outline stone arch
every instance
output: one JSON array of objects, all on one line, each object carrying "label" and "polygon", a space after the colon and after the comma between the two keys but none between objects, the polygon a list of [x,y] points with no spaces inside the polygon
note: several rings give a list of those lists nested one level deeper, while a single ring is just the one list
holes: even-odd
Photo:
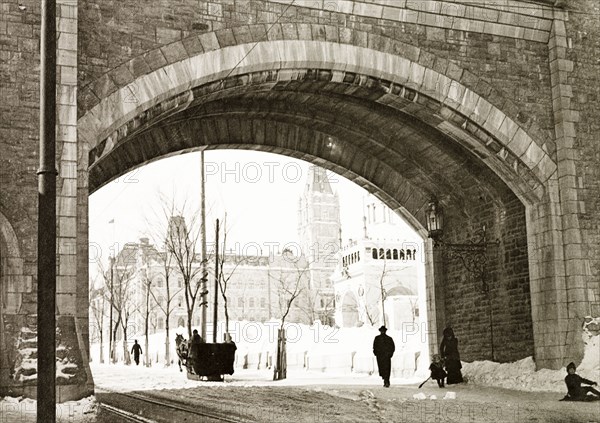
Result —
[{"label": "stone arch", "polygon": [[8,258],[15,258],[20,259],[21,257],[18,239],[14,230],[12,226],[6,217],[0,212],[0,233],[3,250],[3,257]]},{"label": "stone arch", "polygon": [[21,297],[18,293],[23,292],[29,287],[23,283],[26,279],[23,274],[23,261],[20,250],[17,236],[12,226],[6,217],[0,211],[0,372],[10,371],[12,361],[8,358],[12,353],[9,346],[9,342],[6,338],[11,336],[5,333],[5,315],[10,314],[15,314],[19,311],[21,304]]},{"label": "stone arch", "polygon": [[[419,49],[393,41],[379,49],[327,41],[299,40],[275,40],[244,44],[218,45],[196,54],[173,56],[163,47],[161,53],[174,59],[165,66],[136,76],[134,72],[110,89],[88,86],[82,90],[83,103],[78,124],[79,140],[89,147],[90,191],[94,190],[136,166],[170,155],[201,148],[251,148],[307,159],[339,173],[367,188],[407,220],[425,238],[424,209],[431,197],[441,198],[443,206],[453,205],[468,220],[470,210],[476,209],[476,198],[446,195],[448,187],[459,193],[466,182],[439,177],[439,188],[432,185],[420,191],[400,176],[389,178],[402,163],[398,156],[381,157],[391,150],[392,134],[386,133],[387,145],[368,132],[383,130],[373,118],[367,128],[352,128],[353,123],[334,115],[320,116],[285,111],[285,87],[297,87],[308,81],[313,86],[302,93],[310,100],[341,97],[358,110],[367,103],[383,114],[393,115],[407,125],[412,121],[422,125],[410,135],[422,135],[433,142],[443,143],[449,140],[460,148],[455,157],[465,154],[472,177],[485,182],[489,176],[498,177],[525,210],[527,236],[543,237],[545,210],[537,204],[548,199],[548,189],[555,181],[557,168],[543,134],[534,125],[522,126],[517,120],[518,107],[496,92],[491,101],[476,88],[481,79],[471,74],[468,81],[452,76],[466,71],[441,72],[428,65]],[[551,277],[532,256],[547,246],[543,242],[536,252],[528,245],[529,269],[536,287]],[[341,144],[345,152],[343,157],[332,148],[339,140],[330,136],[332,127],[361,142]],[[253,112],[251,100],[272,94],[281,110],[271,110],[263,103]],[[482,197],[495,205],[498,194],[482,185]],[[536,310],[533,325],[542,320],[549,329],[551,319]],[[251,99],[238,110],[225,107],[235,105],[244,95]],[[495,218],[503,219],[508,207]],[[544,344],[543,337],[536,337],[536,343]],[[203,108],[204,104],[216,105],[214,109]],[[134,68],[134,59],[124,67]],[[535,307],[543,307],[537,298]],[[403,129],[395,128],[400,137]],[[194,113],[202,114],[194,121]],[[236,119],[224,118],[236,114]]]},{"label": "stone arch", "polygon": [[25,282],[23,266],[24,262],[22,258],[18,239],[12,226],[6,217],[0,212],[0,284],[1,304],[2,314],[7,313],[13,314],[19,311],[20,305],[20,295],[16,295],[17,293],[26,292],[29,287]]},{"label": "stone arch", "polygon": [[478,156],[503,179],[524,202],[534,202],[544,195],[543,185],[555,172],[556,164],[544,148],[544,140],[535,139],[508,114],[459,81],[419,63],[418,56],[414,59],[362,47],[323,41],[291,40],[279,40],[229,46],[188,57],[141,76],[111,93],[107,93],[79,119],[79,137],[89,143],[91,165],[117,145],[123,137],[141,129],[150,122],[186,108],[197,99],[193,87],[204,86],[203,95],[209,96],[226,91],[233,78],[252,82],[250,76],[261,71],[276,72],[266,82],[294,80],[299,69],[311,68],[331,71],[330,81],[343,81],[353,75],[366,85],[377,81],[385,92],[375,101],[389,107],[424,119],[423,109],[441,115],[442,119],[430,119],[427,123],[464,146]]}]

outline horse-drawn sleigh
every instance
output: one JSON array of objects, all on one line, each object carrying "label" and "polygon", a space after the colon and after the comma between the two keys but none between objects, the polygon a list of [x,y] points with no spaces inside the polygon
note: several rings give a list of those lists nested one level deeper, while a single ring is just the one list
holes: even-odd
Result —
[{"label": "horse-drawn sleigh", "polygon": [[189,344],[181,334],[177,334],[175,339],[180,371],[182,371],[182,364],[185,366],[188,379],[200,380],[204,377],[207,380],[223,380],[223,375],[227,374],[232,375],[234,371],[235,352],[237,348],[234,342],[218,343],[193,342]]}]

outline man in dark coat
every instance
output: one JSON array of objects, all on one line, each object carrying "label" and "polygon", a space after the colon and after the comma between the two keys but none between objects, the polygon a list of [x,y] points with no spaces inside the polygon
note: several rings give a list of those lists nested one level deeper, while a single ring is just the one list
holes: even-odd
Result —
[{"label": "man in dark coat", "polygon": [[132,352],[134,356],[134,360],[137,366],[138,365],[139,365],[140,354],[142,354],[142,350],[140,345],[138,343],[136,339],[132,348]]},{"label": "man in dark coat", "polygon": [[380,376],[381,376],[384,382],[384,387],[390,387],[390,381],[389,381],[391,370],[391,358],[395,351],[395,345],[393,339],[386,334],[387,328],[384,326],[379,327],[380,335],[375,337],[373,345],[373,352],[376,357]]}]

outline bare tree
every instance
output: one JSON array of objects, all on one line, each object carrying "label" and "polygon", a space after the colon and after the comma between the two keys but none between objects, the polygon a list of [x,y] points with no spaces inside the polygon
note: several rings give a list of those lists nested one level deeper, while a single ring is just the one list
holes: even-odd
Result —
[{"label": "bare tree", "polygon": [[[114,278],[113,274],[114,268],[114,259],[111,255],[109,258],[109,269],[105,269],[101,261],[97,262],[99,273],[103,280],[104,295],[109,307],[109,325],[108,329],[109,341],[109,363],[114,362],[114,354],[115,350],[113,347],[115,341],[113,336],[114,322]],[[103,351],[101,348],[101,356],[103,356]]]},{"label": "bare tree", "polygon": [[176,209],[174,205],[170,208],[168,229],[166,239],[166,254],[171,255],[174,264],[183,279],[183,285],[187,314],[187,320],[188,336],[191,340],[192,333],[193,315],[198,294],[203,295],[200,291],[202,284],[202,280],[206,278],[206,274],[202,275],[201,268],[202,261],[196,253],[198,242],[200,238],[200,231],[196,220],[197,213],[190,218],[188,225],[182,213],[186,209],[185,204],[180,209]]},{"label": "bare tree", "polygon": [[283,250],[283,259],[288,261],[294,264],[295,271],[287,272],[280,270],[278,275],[273,278],[276,285],[278,303],[280,315],[280,327],[278,331],[278,338],[276,364],[274,368],[274,373],[273,380],[280,380],[285,379],[287,375],[286,344],[286,337],[284,327],[285,321],[289,314],[295,301],[301,294],[305,288],[305,276],[309,269],[309,263],[300,264],[300,258],[295,256],[288,250]]},{"label": "bare tree", "polygon": [[[387,265],[387,261],[390,257],[387,256],[389,249],[382,254],[380,251],[380,259],[383,259],[383,266],[375,284],[371,284],[367,283],[364,296],[365,300],[364,311],[369,323],[373,326],[380,323],[386,326],[387,324],[385,310],[385,301],[387,297],[387,291],[385,287],[386,278],[393,272],[398,272],[406,268],[405,267],[398,269],[388,269]],[[378,307],[370,303],[369,299],[377,297],[377,303],[382,313],[379,313]]]},{"label": "bare tree", "polygon": [[[366,283],[364,297],[364,311],[368,321],[371,326],[378,324],[379,319],[385,327],[386,324],[385,307],[386,291],[384,287],[384,281],[386,277],[390,272],[387,268],[387,261],[385,256],[383,257],[383,266],[378,278],[376,285]],[[378,307],[377,307],[370,303],[370,299],[376,296],[378,300],[377,302],[381,309],[381,316],[379,313]],[[376,294],[372,292],[376,290]]]},{"label": "bare tree", "polygon": [[[151,272],[148,266],[148,262],[145,258],[146,268],[142,270],[141,280],[144,290],[144,311],[143,318],[144,322],[145,350],[146,352],[144,360],[144,365],[150,368],[151,364],[149,342],[149,328],[151,323],[150,314],[159,306],[154,298],[153,287],[153,280]],[[168,321],[166,326],[167,332],[167,343],[168,341]],[[169,358],[167,354],[167,364]]]},{"label": "bare tree", "polygon": [[126,244],[124,248],[118,255],[113,267],[113,287],[110,302],[115,311],[116,319],[113,329],[112,358],[113,362],[116,362],[116,345],[117,333],[120,325],[122,330],[123,338],[122,337],[123,344],[124,360],[126,364],[130,364],[130,358],[127,343],[127,325],[132,314],[137,311],[138,307],[134,300],[133,284],[134,276],[133,266],[136,262],[135,249],[131,248]]},{"label": "bare tree", "polygon": [[121,327],[123,336],[122,340],[124,363],[128,365],[131,364],[131,360],[128,345],[128,327],[130,319],[134,313],[139,312],[140,305],[135,301],[134,294],[131,284],[133,277],[127,281],[126,285],[123,289],[124,293],[124,299],[121,310]]},{"label": "bare tree", "polygon": [[301,312],[306,318],[309,324],[313,323],[318,319],[324,324],[330,324],[331,318],[335,309],[334,299],[332,295],[324,295],[323,289],[307,289],[304,293],[301,307]]},{"label": "bare tree", "polygon": [[104,338],[104,319],[106,308],[106,296],[107,292],[106,286],[95,288],[93,283],[89,291],[90,301],[89,299],[90,306],[94,320],[93,330],[97,333],[98,337],[100,351],[99,362],[104,364],[104,346],[103,342]]},{"label": "bare tree", "polygon": [[[165,366],[170,366],[171,362],[170,351],[171,353],[170,340],[170,318],[174,308],[172,305],[177,295],[181,292],[183,288],[177,288],[173,286],[173,282],[176,264],[174,254],[170,252],[170,247],[178,245],[172,241],[170,232],[172,219],[175,208],[173,201],[167,199],[163,196],[159,196],[159,200],[161,204],[161,210],[152,217],[146,217],[146,226],[150,228],[155,245],[162,245],[164,249],[162,253],[155,250],[154,258],[157,266],[148,266],[148,292],[152,297],[157,308],[161,311],[165,318]],[[164,281],[164,292],[156,286],[156,281],[160,278]],[[153,324],[155,329],[159,319],[154,319]],[[158,297],[164,298],[164,302],[160,301]]]},{"label": "bare tree", "polygon": [[418,304],[418,300],[416,297],[413,302],[413,298],[409,298],[410,305],[411,307],[411,311],[412,323],[414,324],[416,319],[418,318],[419,312]]},{"label": "bare tree", "polygon": [[[160,259],[160,273],[152,274],[149,279],[149,292],[153,299],[155,304],[165,317],[165,366],[170,366],[171,362],[170,353],[170,317],[173,311],[173,307],[172,305],[176,297],[182,290],[172,287],[172,274],[173,270],[172,255],[168,253],[164,253],[164,259]],[[158,276],[164,278],[165,290],[164,303],[157,298],[156,290],[153,286]]]},{"label": "bare tree", "polygon": [[229,281],[239,265],[243,260],[234,256],[233,259],[233,267],[229,268],[227,273],[225,270],[224,265],[227,259],[226,252],[226,242],[227,238],[226,221],[226,213],[223,222],[223,239],[221,251],[217,265],[219,269],[219,279],[218,283],[222,298],[223,298],[223,305],[225,317],[225,341],[229,342],[231,339],[229,333],[229,315],[227,291]]}]

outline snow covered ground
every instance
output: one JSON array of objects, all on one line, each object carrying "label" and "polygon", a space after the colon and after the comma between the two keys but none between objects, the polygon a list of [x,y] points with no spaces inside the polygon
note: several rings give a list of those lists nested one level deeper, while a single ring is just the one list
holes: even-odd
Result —
[{"label": "snow covered ground", "polygon": [[[164,390],[212,387],[222,389],[250,388],[248,392],[258,389],[283,387],[319,390],[355,400],[362,398],[364,391],[386,393],[390,390],[380,390],[381,380],[376,372],[360,371],[356,372],[332,365],[330,369],[318,365],[318,370],[308,370],[299,364],[288,369],[288,378],[281,381],[272,381],[272,370],[261,365],[261,359],[244,369],[240,360],[233,376],[226,376],[225,382],[203,382],[188,380],[184,371],[180,373],[176,363],[166,368],[158,350],[164,349],[164,335],[153,335],[150,351],[153,357],[152,367],[118,364],[100,364],[98,360],[99,351],[97,345],[93,345],[91,367],[97,388],[119,391],[146,390]],[[531,397],[507,394],[516,401],[532,401],[535,396],[534,391],[546,391],[556,393],[543,398],[555,412],[574,407],[564,403],[552,404],[566,391],[564,383],[565,369],[535,371],[534,360],[530,357],[513,363],[495,363],[487,361],[463,363],[463,373],[469,384],[456,387],[457,396],[456,401],[472,401],[471,396],[476,395],[478,390],[490,390],[491,395],[499,392],[492,389],[502,388],[529,391]],[[356,355],[372,356],[371,347],[373,328],[361,328],[339,331],[322,327],[317,329],[301,328],[300,332],[313,338],[300,337],[288,343],[290,355],[312,351],[315,357],[328,356],[327,363],[334,363],[352,352]],[[585,356],[577,371],[582,377],[600,382],[600,318],[588,318],[584,327]],[[6,397],[0,401],[0,411],[3,422],[35,422],[36,401],[27,399]],[[59,404],[58,421],[80,423],[94,422],[98,408],[94,398],[90,397],[80,401]],[[420,391],[414,386],[428,376],[419,371],[406,378],[399,374],[391,379],[392,387],[412,399],[414,393],[422,392],[429,401],[434,400],[431,395],[442,401],[449,389],[442,393],[427,385]],[[259,352],[274,351],[275,337],[271,340],[268,332],[255,326],[256,336],[251,336],[252,343],[241,338],[237,338],[240,355],[255,355],[257,360]],[[422,346],[416,342],[398,350],[402,353],[412,354]],[[392,334],[395,338],[400,339],[402,334]],[[420,360],[419,367],[423,366],[425,360]],[[139,342],[144,345],[142,337]]]},{"label": "snow covered ground", "polygon": [[[77,401],[73,401],[57,404],[57,422],[62,423],[91,423],[96,421],[98,406],[93,396]],[[36,418],[37,402],[34,400],[20,397],[16,398],[12,397],[5,397],[0,402],[0,421],[8,423],[35,422]]]}]

